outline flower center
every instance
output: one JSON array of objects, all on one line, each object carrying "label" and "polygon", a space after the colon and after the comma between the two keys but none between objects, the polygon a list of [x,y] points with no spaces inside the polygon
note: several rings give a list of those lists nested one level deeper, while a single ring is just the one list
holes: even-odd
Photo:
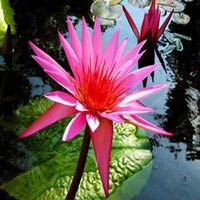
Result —
[{"label": "flower center", "polygon": [[108,111],[112,109],[116,104],[117,103],[118,93],[114,88],[114,81],[109,76],[101,74],[97,71],[90,74],[89,74],[85,77],[83,82],[81,83],[77,89],[79,102],[80,101],[89,111],[97,113],[98,112]]}]

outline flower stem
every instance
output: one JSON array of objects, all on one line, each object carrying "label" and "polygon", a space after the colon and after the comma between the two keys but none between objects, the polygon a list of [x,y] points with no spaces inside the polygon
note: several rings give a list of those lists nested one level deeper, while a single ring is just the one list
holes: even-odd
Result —
[{"label": "flower stem", "polygon": [[70,188],[66,197],[65,200],[72,200],[74,199],[82,176],[84,169],[87,158],[88,150],[89,150],[90,142],[91,138],[89,128],[87,124],[85,130],[82,144],[78,162],[75,172],[72,182],[70,186]]}]

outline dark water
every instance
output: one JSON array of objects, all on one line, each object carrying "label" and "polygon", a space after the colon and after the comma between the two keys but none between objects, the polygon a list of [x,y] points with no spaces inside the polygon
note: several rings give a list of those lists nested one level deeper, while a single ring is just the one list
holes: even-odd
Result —
[{"label": "dark water", "polygon": [[[160,126],[176,134],[170,138],[165,138],[160,136],[149,134],[153,147],[153,152],[154,160],[153,169],[149,181],[135,200],[200,200],[199,186],[200,180],[200,89],[200,22],[199,15],[200,3],[196,1],[187,4],[185,12],[191,16],[191,22],[186,26],[170,23],[170,29],[174,32],[184,34],[192,37],[192,41],[183,41],[184,49],[182,52],[173,52],[165,57],[165,61],[167,73],[161,68],[155,72],[155,83],[169,83],[170,87],[151,98],[145,100],[145,104],[152,106],[155,110],[154,114],[146,116],[147,118]],[[57,30],[58,28],[67,35],[65,21],[67,15],[73,16],[73,21],[78,29],[80,25],[81,16],[85,16],[88,23],[92,26],[92,21],[90,17],[90,8],[91,2],[87,1],[83,2],[78,0],[74,1],[49,1],[45,0],[35,1],[20,1],[14,0],[10,2],[15,11],[15,20],[18,33],[11,38],[7,48],[3,49],[0,58],[0,168],[0,184],[6,182],[27,169],[25,158],[25,149],[17,142],[18,140],[14,133],[16,129],[11,125],[14,120],[13,113],[18,107],[27,103],[30,98],[34,98],[42,95],[48,91],[59,86],[52,81],[47,76],[37,65],[31,58],[31,51],[28,45],[29,40],[34,42],[48,53],[69,70],[67,66],[62,50],[59,45],[57,37]],[[121,28],[121,38],[129,37],[135,45],[135,38],[123,16],[121,19],[112,27],[104,27],[104,37],[105,41],[109,39],[114,30]],[[2,191],[0,195],[4,199],[12,199]],[[133,45],[130,41],[129,46]]]}]

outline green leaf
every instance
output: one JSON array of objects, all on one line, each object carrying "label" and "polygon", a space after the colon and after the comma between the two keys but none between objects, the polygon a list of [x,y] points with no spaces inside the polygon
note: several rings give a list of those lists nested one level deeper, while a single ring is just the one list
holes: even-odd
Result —
[{"label": "green leaf", "polygon": [[0,0],[0,46],[2,45],[3,41],[7,28],[7,27],[9,24],[11,28],[11,32],[14,33],[15,33],[15,25],[13,15],[14,17],[14,13],[11,7],[10,8],[9,0]]},{"label": "green leaf", "polygon": [[[32,137],[22,140],[27,149],[27,161],[29,164],[30,169],[24,173],[18,176],[1,186],[0,188],[6,191],[12,196],[20,200],[44,200],[65,199],[66,194],[73,176],[79,154],[82,138],[82,134],[70,141],[65,143],[61,143],[61,136],[70,118],[67,118],[49,127]],[[130,124],[125,123],[121,125],[114,123],[114,133],[112,151],[110,166],[110,193],[109,200],[113,200],[130,199],[137,195],[147,180],[151,170],[151,163],[152,157],[149,140],[143,131]],[[104,194],[99,175],[96,166],[92,147],[90,147],[90,151],[88,156],[84,173],[80,185],[79,189],[76,195],[76,200],[92,200],[105,199]],[[37,99],[24,106],[17,110],[16,115],[19,131],[23,130],[26,127],[51,105],[51,102],[45,99]]]}]

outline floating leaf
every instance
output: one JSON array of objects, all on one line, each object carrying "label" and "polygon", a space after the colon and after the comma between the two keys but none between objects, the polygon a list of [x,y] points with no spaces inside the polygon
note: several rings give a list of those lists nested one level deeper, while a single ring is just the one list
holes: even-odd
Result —
[{"label": "floating leaf", "polygon": [[98,0],[94,2],[91,6],[91,11],[94,15],[104,19],[110,20],[114,20],[120,17],[122,10],[122,9],[121,5],[109,5],[106,1]]},{"label": "floating leaf", "polygon": [[102,18],[98,18],[100,19],[100,24],[104,26],[110,26],[115,24],[117,22],[114,20]]},{"label": "floating leaf", "polygon": [[143,8],[149,6],[150,4],[150,0],[129,0],[129,3],[135,7]]},{"label": "floating leaf", "polygon": [[171,6],[166,6],[164,5],[162,6],[166,11],[171,12],[173,9],[174,11],[175,12],[182,12],[185,8],[185,4],[183,2],[176,0],[174,0]]},{"label": "floating leaf", "polygon": [[[45,200],[64,199],[70,184],[76,165],[79,154],[82,138],[82,134],[76,138],[66,143],[61,143],[61,137],[66,125],[70,119],[68,118],[49,127],[32,137],[21,140],[26,145],[28,153],[28,159],[32,166],[32,168],[26,172],[16,177],[7,183],[0,187],[18,200],[31,200],[35,199],[40,200]],[[144,185],[150,173],[152,156],[150,149],[150,144],[148,139],[144,132],[132,125],[124,123],[123,125],[114,124],[114,134],[111,160],[110,167],[110,191],[111,195],[108,199],[112,200],[123,199],[130,199],[139,192]],[[86,167],[84,172],[76,198],[78,200],[84,199],[85,200],[96,200],[105,198],[98,171],[97,171],[92,148],[90,148],[90,152],[86,163]],[[18,129],[20,131],[34,120],[53,103],[45,99],[38,99],[30,102],[28,105],[17,110],[17,118],[19,125]]]},{"label": "floating leaf", "polygon": [[108,4],[111,5],[116,5],[123,1],[124,0],[107,0]]},{"label": "floating leaf", "polygon": [[156,0],[156,3],[162,5],[166,5],[170,6],[173,2],[173,0]]},{"label": "floating leaf", "polygon": [[190,20],[190,16],[186,14],[182,13],[174,13],[173,16],[173,18],[172,18],[175,23],[184,25],[188,24]]}]

